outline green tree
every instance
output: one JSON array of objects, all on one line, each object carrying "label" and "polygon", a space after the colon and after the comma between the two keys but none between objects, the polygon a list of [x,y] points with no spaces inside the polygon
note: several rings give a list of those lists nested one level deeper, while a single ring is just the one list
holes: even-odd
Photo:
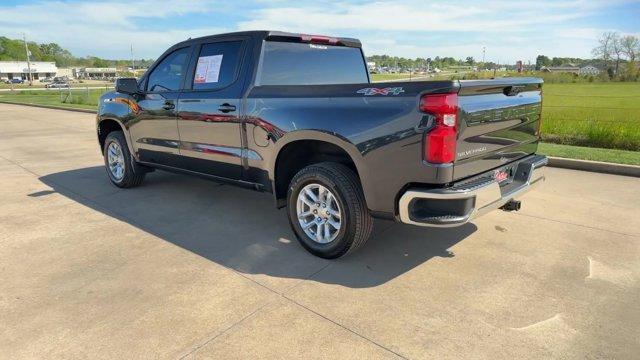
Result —
[{"label": "green tree", "polygon": [[[107,60],[90,56],[85,58],[72,56],[73,54],[56,43],[47,43],[39,44],[31,41],[27,44],[30,54],[30,61],[54,61],[58,67],[80,66],[83,67],[100,67],[129,66],[131,60]],[[22,39],[10,39],[6,37],[0,36],[0,61],[26,61],[26,55],[24,43]],[[146,67],[150,66],[155,61],[152,59],[140,59],[136,61],[136,65]]]},{"label": "green tree", "polygon": [[25,51],[24,44],[21,40],[17,40],[9,39],[5,37],[0,37],[0,47],[3,49],[0,53],[0,60],[14,60],[12,61],[21,60],[26,60],[26,56]]},{"label": "green tree", "polygon": [[550,58],[544,55],[538,55],[536,58],[536,63],[535,68],[536,70],[540,70],[543,67],[547,67],[551,65],[551,61]]},{"label": "green tree", "polygon": [[620,45],[622,49],[622,52],[627,58],[630,62],[634,62],[639,55],[640,57],[640,41],[637,37],[630,35],[626,35],[620,39]]},{"label": "green tree", "polygon": [[551,66],[560,66],[564,64],[565,60],[562,58],[557,57],[553,57],[551,61]]},{"label": "green tree", "polygon": [[613,56],[613,47],[615,40],[616,42],[617,33],[613,32],[604,32],[598,40],[598,46],[592,50],[592,54],[596,57],[602,59],[605,68],[607,68],[607,72],[609,72],[609,62]]},{"label": "green tree", "polygon": [[106,67],[110,67],[111,65],[110,61],[96,57],[89,57],[88,60],[90,60],[90,66],[92,67],[101,68]]},{"label": "green tree", "polygon": [[64,49],[55,43],[50,43],[46,44],[40,44],[39,47],[43,57],[43,60],[50,61],[55,61],[58,67],[66,67],[72,65],[74,58],[68,50]]},{"label": "green tree", "polygon": [[[30,56],[30,60],[35,61],[47,61],[44,57],[38,44],[34,42],[28,42],[27,45],[29,52]],[[22,58],[26,59],[26,53]]]}]

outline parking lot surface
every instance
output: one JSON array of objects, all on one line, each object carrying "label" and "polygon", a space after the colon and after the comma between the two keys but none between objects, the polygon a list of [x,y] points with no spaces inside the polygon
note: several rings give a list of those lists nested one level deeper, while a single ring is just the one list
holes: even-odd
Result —
[{"label": "parking lot surface", "polygon": [[123,191],[111,185],[104,170],[91,114],[0,104],[0,358],[341,358],[489,358],[637,358],[640,351],[640,179],[549,168],[547,182],[523,198],[523,209],[518,213],[493,212],[463,227],[451,229],[427,229],[377,221],[372,239],[356,254],[332,262],[307,254],[293,237],[284,211],[276,210],[271,196],[195,178],[157,171],[149,175],[142,187]]}]

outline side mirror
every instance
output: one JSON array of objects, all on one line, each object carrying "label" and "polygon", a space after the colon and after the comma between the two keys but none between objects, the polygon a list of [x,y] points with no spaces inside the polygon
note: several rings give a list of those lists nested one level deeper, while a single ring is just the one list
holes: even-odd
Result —
[{"label": "side mirror", "polygon": [[140,92],[136,78],[120,78],[116,80],[115,88],[117,92],[128,94],[132,95],[141,93]]}]

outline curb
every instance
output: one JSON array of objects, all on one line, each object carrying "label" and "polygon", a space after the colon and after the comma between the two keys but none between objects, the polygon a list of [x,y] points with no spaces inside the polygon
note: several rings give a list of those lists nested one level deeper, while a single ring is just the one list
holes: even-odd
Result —
[{"label": "curb", "polygon": [[0,101],[0,103],[5,104],[25,106],[35,107],[42,108],[58,110],[62,110],[78,112],[86,113],[97,114],[97,110],[93,110],[76,108],[71,108],[49,105],[33,104],[27,103],[23,103],[7,101]]},{"label": "curb", "polygon": [[601,173],[627,176],[636,177],[640,177],[640,166],[593,161],[553,157],[549,156],[548,166],[553,167]]}]

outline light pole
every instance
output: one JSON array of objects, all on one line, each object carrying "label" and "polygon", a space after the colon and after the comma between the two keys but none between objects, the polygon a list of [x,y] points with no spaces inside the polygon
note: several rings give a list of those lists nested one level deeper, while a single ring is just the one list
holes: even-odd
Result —
[{"label": "light pole", "polygon": [[23,32],[23,39],[25,47],[27,62],[28,78],[29,82],[29,86],[32,86],[32,77],[30,65],[30,56],[26,40],[26,36]]},{"label": "light pole", "polygon": [[486,48],[484,45],[482,49],[483,50],[482,61],[482,66],[485,67],[485,58]]},{"label": "light pole", "polygon": [[132,43],[130,48],[131,50],[131,56],[132,68],[132,72],[134,75],[135,78],[135,62],[133,52],[133,50]]}]

